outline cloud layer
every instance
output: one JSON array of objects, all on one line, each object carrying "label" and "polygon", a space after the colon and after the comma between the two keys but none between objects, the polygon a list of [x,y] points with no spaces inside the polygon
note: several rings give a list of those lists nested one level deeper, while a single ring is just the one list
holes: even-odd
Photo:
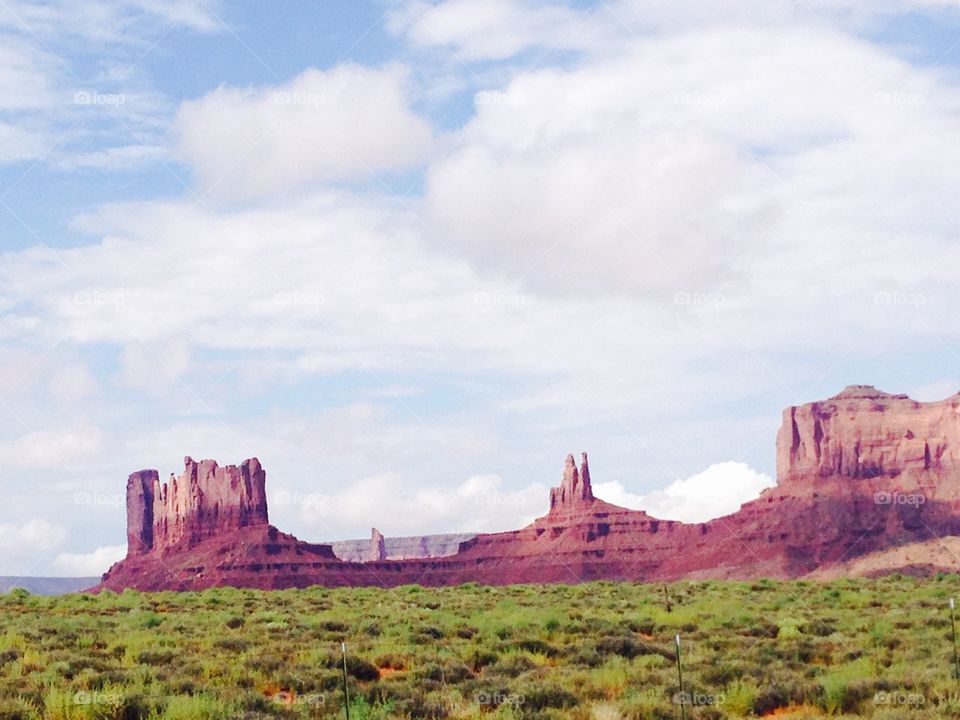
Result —
[{"label": "cloud layer", "polygon": [[[274,522],[310,540],[364,535],[373,523],[389,534],[514,528],[542,512],[567,451],[589,449],[599,496],[670,519],[702,520],[729,512],[769,484],[781,407],[829,395],[849,383],[868,382],[930,400],[955,391],[957,229],[953,191],[960,183],[960,97],[952,54],[931,36],[910,44],[877,40],[903,30],[903,13],[954,29],[958,3],[909,0],[824,2],[666,3],[617,0],[592,8],[563,3],[459,0],[405,3],[387,13],[376,53],[350,52],[322,63],[314,48],[264,48],[255,28],[234,24],[223,5],[119,0],[92,5],[9,2],[0,14],[0,170],[8,171],[0,198],[12,244],[0,253],[0,478],[12,500],[0,521],[1,572],[26,571],[14,548],[49,535],[39,566],[50,572],[97,571],[120,551],[124,521],[115,501],[130,470],[153,466],[165,476],[185,453],[232,463],[257,454],[269,470]],[[204,47],[226,42],[246,61],[189,78],[150,75],[152,54]]]}]

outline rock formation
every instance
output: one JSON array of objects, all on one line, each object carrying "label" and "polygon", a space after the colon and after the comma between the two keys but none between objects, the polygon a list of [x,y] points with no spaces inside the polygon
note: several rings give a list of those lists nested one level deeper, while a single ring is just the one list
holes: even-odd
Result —
[{"label": "rock formation", "polygon": [[[777,439],[777,471],[780,484],[805,485],[812,489],[838,481],[856,488],[855,481],[876,478],[899,478],[908,485],[927,484],[934,490],[957,490],[958,460],[960,449],[960,395],[938,402],[920,403],[905,396],[881,392],[870,386],[851,386],[829,400],[786,409]],[[953,488],[941,487],[945,482]]]},{"label": "rock formation", "polygon": [[[459,551],[461,544],[476,537],[477,533],[449,533],[432,535],[389,537],[384,537],[385,559],[392,560],[438,558],[453,555]],[[354,562],[368,561],[370,554],[371,539],[339,540],[330,543],[336,556],[342,560]]]},{"label": "rock formation", "polygon": [[559,487],[550,489],[550,513],[566,513],[575,512],[585,504],[593,500],[587,457],[587,453],[583,452],[579,473],[575,463],[574,457],[571,453],[566,457],[562,480]]},{"label": "rock formation", "polygon": [[198,463],[186,456],[184,472],[178,477],[171,476],[167,483],[161,483],[157,470],[143,470],[129,475],[127,486],[128,550],[129,554],[140,554],[172,547],[195,544],[205,538],[230,532],[242,527],[268,524],[264,471],[256,458],[246,460],[239,467],[232,465],[221,467],[213,460],[204,460]]},{"label": "rock formation", "polygon": [[387,559],[387,555],[384,535],[375,528],[371,528],[371,538],[369,552],[367,560],[373,562],[383,561]]},{"label": "rock formation", "polygon": [[602,501],[593,495],[586,453],[578,470],[573,456],[567,456],[559,486],[551,489],[549,512],[520,530],[474,536],[460,543],[458,552],[444,557],[390,558],[390,541],[375,531],[365,550],[356,549],[357,562],[337,558],[331,546],[305,543],[267,524],[263,471],[256,459],[222,469],[210,460],[197,464],[188,458],[185,474],[163,486],[154,470],[135,472],[128,481],[128,557],[106,573],[99,588],[196,589],[222,584],[267,588],[351,585],[449,585],[472,581],[493,584],[524,582],[576,582],[599,579],[659,581],[681,579],[823,576],[871,554],[887,559],[868,566],[890,568],[891,549],[960,534],[960,395],[935,403],[921,403],[866,386],[851,386],[830,399],[786,409],[777,439],[778,484],[730,515],[697,525],[664,520]]}]

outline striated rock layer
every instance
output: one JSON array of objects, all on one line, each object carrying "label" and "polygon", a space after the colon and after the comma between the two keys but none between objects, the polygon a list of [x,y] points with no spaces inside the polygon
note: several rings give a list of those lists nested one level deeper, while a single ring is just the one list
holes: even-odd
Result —
[{"label": "striated rock layer", "polygon": [[[406,559],[420,559],[444,557],[456,554],[459,550],[461,543],[476,537],[477,533],[450,533],[446,534],[415,536],[383,537],[383,557],[380,557],[379,548],[377,559],[399,560]],[[373,539],[334,541],[330,543],[335,554],[339,559],[356,562],[373,559],[371,553]]]},{"label": "striated rock layer", "polygon": [[246,460],[239,467],[232,465],[221,468],[214,460],[204,460],[198,463],[186,456],[184,472],[178,477],[171,475],[169,482],[161,484],[157,470],[146,470],[132,473],[127,482],[128,554],[135,555],[198,543],[204,539],[247,526],[267,525],[267,504],[265,490],[265,472],[256,458]]},{"label": "striated rock layer", "polygon": [[459,551],[450,556],[389,560],[377,532],[367,544],[366,563],[337,559],[331,546],[305,543],[267,524],[263,471],[255,459],[220,470],[213,461],[189,462],[182,477],[161,487],[154,470],[133,474],[128,485],[129,555],[106,574],[99,588],[194,589],[223,584],[267,588],[352,585],[371,585],[546,582],[770,577],[785,578],[828,573],[863,555],[960,533],[960,395],[935,403],[921,403],[866,386],[852,386],[830,399],[786,409],[777,439],[778,484],[732,514],[706,523],[689,524],[664,520],[604,502],[593,495],[586,453],[578,468],[572,455],[566,458],[560,485],[551,490],[549,512],[521,530],[476,536],[459,544]]}]

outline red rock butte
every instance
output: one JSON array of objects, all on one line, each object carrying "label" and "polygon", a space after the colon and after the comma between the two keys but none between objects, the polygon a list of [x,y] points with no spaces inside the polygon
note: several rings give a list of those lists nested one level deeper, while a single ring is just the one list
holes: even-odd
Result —
[{"label": "red rock butte", "polygon": [[657,519],[642,511],[623,508],[594,497],[586,453],[578,467],[573,456],[567,456],[560,485],[550,491],[549,512],[521,530],[480,535],[460,543],[458,552],[440,557],[388,559],[383,536],[375,529],[363,562],[338,559],[330,544],[308,544],[268,524],[264,471],[256,458],[222,468],[215,462],[186,460],[184,473],[163,485],[154,469],[133,473],[127,483],[128,555],[108,571],[96,589],[189,590],[221,585],[262,588],[359,585],[395,586],[404,584],[451,585],[474,581],[490,585],[532,582],[574,583],[591,580],[664,581],[682,579],[792,578],[819,574],[868,555],[960,533],[960,394],[937,402],[922,403],[867,386],[851,386],[830,399],[785,409],[777,440],[777,485],[728,516],[696,524]]}]

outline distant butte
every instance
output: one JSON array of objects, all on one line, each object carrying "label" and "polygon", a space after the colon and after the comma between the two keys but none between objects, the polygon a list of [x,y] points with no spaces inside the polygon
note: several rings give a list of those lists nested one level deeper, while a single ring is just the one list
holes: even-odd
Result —
[{"label": "distant butte", "polygon": [[264,472],[256,458],[222,468],[212,461],[186,459],[184,474],[162,485],[154,469],[132,474],[127,485],[128,555],[105,574],[96,589],[189,590],[222,585],[263,588],[360,585],[394,586],[403,584],[450,585],[473,581],[488,584],[531,582],[572,583],[597,579],[654,581],[683,579],[829,576],[849,567],[890,568],[895,548],[960,534],[960,394],[938,402],[923,403],[856,384],[826,400],[785,409],[777,440],[777,484],[733,514],[705,523],[691,524],[662,520],[594,498],[586,453],[578,467],[572,454],[566,458],[560,485],[550,490],[549,513],[520,530],[475,536],[460,543],[458,551],[441,557],[389,558],[386,539],[374,528],[366,545],[349,549],[355,559],[341,560],[329,544],[309,544],[268,525]]}]

